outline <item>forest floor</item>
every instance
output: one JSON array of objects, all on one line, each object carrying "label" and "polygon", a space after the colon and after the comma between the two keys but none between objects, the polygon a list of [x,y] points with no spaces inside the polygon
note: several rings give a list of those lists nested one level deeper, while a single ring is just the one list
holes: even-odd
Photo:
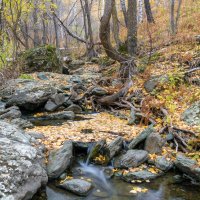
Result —
[{"label": "forest floor", "polygon": [[[176,44],[161,49],[153,54],[148,64],[144,64],[144,58],[140,58],[138,66],[142,66],[146,69],[142,72],[138,73],[133,79],[134,85],[130,88],[129,93],[133,92],[141,89],[145,97],[146,105],[147,105],[144,109],[148,112],[151,108],[163,106],[168,110],[168,117],[164,119],[158,116],[154,117],[152,113],[148,113],[155,119],[156,123],[155,129],[159,132],[165,125],[169,124],[183,129],[192,131],[200,135],[200,126],[190,126],[181,120],[181,115],[191,104],[200,99],[200,86],[188,83],[181,80],[181,77],[184,71],[186,71],[194,60],[198,60],[200,55],[199,50],[199,46],[192,44],[188,45]],[[129,141],[144,129],[148,125],[141,123],[133,125],[128,125],[127,120],[115,116],[107,111],[94,114],[88,114],[83,116],[84,120],[79,120],[67,122],[59,126],[55,125],[42,126],[38,126],[28,131],[33,131],[42,132],[46,138],[42,141],[47,147],[48,149],[57,148],[61,146],[65,140],[89,142],[97,141],[101,139],[105,139],[109,142],[118,136],[123,136],[128,141]],[[156,92],[152,94],[147,93],[144,87],[144,83],[153,75],[166,75],[167,73],[171,77],[170,82],[166,84],[161,84]],[[104,76],[108,76],[113,80],[116,76],[116,68],[118,68],[118,64],[102,68],[101,66],[93,63],[89,63],[81,68],[83,74],[88,72],[97,73],[102,72]],[[53,84],[66,85],[65,75],[55,75],[49,80]],[[104,88],[111,92],[117,91],[120,86],[114,87],[109,85]],[[119,111],[122,116],[129,116],[129,111],[123,109]],[[36,74],[32,74],[33,78],[39,81],[43,80],[38,79]],[[194,76],[199,78],[199,71]],[[39,116],[39,112],[34,115]]]}]

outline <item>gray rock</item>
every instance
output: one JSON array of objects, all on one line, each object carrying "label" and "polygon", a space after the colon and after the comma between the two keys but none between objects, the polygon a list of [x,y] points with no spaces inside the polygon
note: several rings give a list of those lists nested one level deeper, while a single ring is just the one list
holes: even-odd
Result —
[{"label": "gray rock", "polygon": [[1,101],[0,102],[0,112],[6,109],[6,103],[5,103]]},{"label": "gray rock", "polygon": [[73,146],[72,142],[70,141],[66,141],[60,149],[51,151],[49,155],[48,163],[47,167],[48,177],[51,179],[58,178],[70,165],[72,160]]},{"label": "gray rock", "polygon": [[176,158],[175,165],[180,171],[186,174],[199,181],[200,181],[200,167],[195,160],[188,158],[182,154],[178,154]]},{"label": "gray rock", "polygon": [[88,158],[87,162],[88,162],[93,159],[99,154],[102,149],[104,149],[106,143],[106,139],[105,141],[104,139],[99,141],[95,144],[94,145],[91,150],[88,156]]},{"label": "gray rock", "polygon": [[173,168],[174,164],[172,161],[168,160],[167,160],[165,156],[158,156],[156,160],[155,161],[155,166],[159,169],[166,172],[167,171],[168,171]]},{"label": "gray rock", "polygon": [[45,137],[42,133],[34,132],[27,132],[25,133],[36,139],[44,139]]},{"label": "gray rock", "polygon": [[43,105],[51,96],[57,92],[57,89],[56,89],[49,84],[47,82],[46,84],[42,83],[32,80],[27,80],[18,79],[10,81],[9,81],[5,88],[0,92],[0,96],[7,102],[7,106],[11,106],[15,105],[24,108],[28,110],[34,110],[39,107]]},{"label": "gray rock", "polygon": [[0,135],[6,136],[5,137],[19,142],[24,143],[30,144],[30,137],[27,137],[22,130],[20,130],[18,126],[9,124],[10,123],[0,120]]},{"label": "gray rock", "polygon": [[0,119],[13,119],[20,118],[22,114],[18,107],[14,106],[11,107],[6,109],[2,111],[0,111]]},{"label": "gray rock", "polygon": [[66,107],[65,111],[72,111],[76,114],[78,114],[82,113],[82,108],[80,106],[74,104],[70,105],[67,109]]},{"label": "gray rock", "polygon": [[141,132],[137,137],[136,135],[136,139],[135,137],[131,142],[128,147],[130,149],[134,149],[138,144],[142,142],[151,134],[155,132],[155,130],[151,127],[149,127],[147,128]]},{"label": "gray rock", "polygon": [[87,195],[90,191],[92,189],[92,185],[91,183],[84,180],[78,179],[71,179],[73,180],[68,180],[61,184],[60,186],[65,189],[77,195],[82,196],[87,196]]},{"label": "gray rock", "polygon": [[25,119],[20,118],[16,118],[16,119],[11,120],[11,124],[14,124],[18,126],[19,128],[24,129],[29,128],[33,128],[34,126],[31,122]]},{"label": "gray rock", "polygon": [[142,170],[140,171],[130,172],[126,174],[124,174],[122,178],[126,181],[129,182],[131,182],[133,180],[151,180],[156,178],[160,176],[161,174],[162,173],[156,174],[155,174],[147,170]]},{"label": "gray rock", "polygon": [[157,87],[159,83],[164,83],[162,82],[166,83],[169,79],[167,75],[163,75],[161,76],[154,76],[150,77],[150,79],[145,82],[144,85],[145,90],[150,93],[154,91],[153,90]]},{"label": "gray rock", "polygon": [[61,93],[57,94],[55,94],[51,96],[49,100],[47,102],[45,106],[45,110],[50,111],[54,111],[62,105],[63,105],[63,104],[65,101],[65,95]]},{"label": "gray rock", "polygon": [[196,126],[200,125],[200,101],[199,101],[195,103],[183,113],[181,117],[183,121],[184,120],[188,125],[191,125],[189,126],[198,125]]},{"label": "gray rock", "polygon": [[143,163],[148,159],[148,152],[143,150],[128,150],[126,154],[119,156],[116,158],[115,157],[114,163],[114,167],[117,168],[126,168],[137,167]]},{"label": "gray rock", "polygon": [[74,120],[75,116],[74,112],[70,111],[61,111],[61,112],[49,114],[50,115],[45,116],[45,119],[50,120]]},{"label": "gray rock", "polygon": [[160,154],[162,151],[163,144],[163,140],[159,134],[157,133],[154,133],[150,134],[147,138],[145,142],[145,147],[143,148],[151,154]]},{"label": "gray rock", "polygon": [[118,137],[109,144],[106,146],[106,155],[107,155],[109,160],[111,159],[118,154],[119,154],[119,153],[122,149],[123,145],[123,141],[124,141],[122,137],[120,136]]},{"label": "gray rock", "polygon": [[26,135],[19,129],[5,122],[0,121],[0,156],[0,199],[5,200],[28,200],[32,198],[39,188],[46,185],[48,178],[45,170],[44,169],[44,155],[29,143],[23,143],[23,141],[29,141],[29,138],[21,140],[16,140],[16,135],[23,135],[23,138],[26,138]]},{"label": "gray rock", "polygon": [[95,87],[92,91],[91,94],[94,95],[99,96],[103,96],[109,93],[108,92],[108,91],[103,88],[99,87]]}]

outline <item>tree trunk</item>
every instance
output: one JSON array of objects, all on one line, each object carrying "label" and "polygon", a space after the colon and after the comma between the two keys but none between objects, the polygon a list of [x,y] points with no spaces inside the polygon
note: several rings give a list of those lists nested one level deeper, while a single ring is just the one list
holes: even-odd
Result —
[{"label": "tree trunk", "polygon": [[155,23],[152,12],[150,2],[149,0],[144,0],[145,9],[147,20],[149,23]]},{"label": "tree trunk", "polygon": [[89,5],[88,0],[84,0],[85,4],[85,11],[87,18],[87,24],[88,30],[89,42],[88,51],[88,55],[87,55],[90,60],[92,57],[96,57],[97,55],[97,54],[94,48],[94,44],[93,33],[91,22],[91,15]]},{"label": "tree trunk", "polygon": [[[59,27],[57,23],[57,20],[54,14],[53,17],[53,22],[55,37],[55,42],[56,48],[59,48],[60,46],[59,42],[59,38],[58,33]],[[53,6],[51,9],[52,13],[56,13],[55,9]],[[50,1],[53,3],[51,4],[54,4],[54,0]]]},{"label": "tree trunk", "polygon": [[119,74],[121,78],[130,78],[132,75],[134,71],[136,65],[135,64],[134,59],[131,58],[120,54],[117,50],[113,48],[110,39],[110,22],[112,11],[113,5],[114,7],[114,0],[105,0],[104,13],[101,19],[100,28],[100,37],[101,43],[103,46],[107,55],[112,59],[117,61],[120,62],[121,66],[121,68]]},{"label": "tree trunk", "polygon": [[39,33],[38,18],[38,4],[39,4],[38,0],[35,0],[34,3],[33,18],[34,28],[33,33],[34,31],[34,47],[38,46],[40,44]]},{"label": "tree trunk", "polygon": [[171,0],[170,11],[170,22],[171,34],[174,35],[175,33],[175,21],[174,17],[175,13],[174,14],[175,10],[175,0]]},{"label": "tree trunk", "polygon": [[116,5],[116,1],[115,3],[112,10],[112,14],[113,28],[113,33],[117,48],[118,49],[120,47],[121,43],[119,36],[119,23],[118,19]]},{"label": "tree trunk", "polygon": [[128,12],[127,10],[128,18],[128,34],[127,38],[128,44],[128,51],[129,55],[133,56],[134,55],[137,53],[137,0],[128,0]]},{"label": "tree trunk", "polygon": [[127,27],[128,19],[126,5],[126,1],[124,0],[120,0],[120,4],[123,14],[126,27]]}]

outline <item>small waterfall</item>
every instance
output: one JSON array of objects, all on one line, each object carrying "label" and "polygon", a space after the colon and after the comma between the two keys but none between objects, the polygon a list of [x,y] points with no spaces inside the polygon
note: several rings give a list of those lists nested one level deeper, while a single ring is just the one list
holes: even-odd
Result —
[{"label": "small waterfall", "polygon": [[94,180],[98,186],[99,186],[110,193],[111,190],[112,192],[112,188],[111,186],[107,180],[105,175],[103,171],[104,170],[97,167],[90,165],[89,165],[86,163],[80,162],[81,170],[84,173],[94,179]]}]

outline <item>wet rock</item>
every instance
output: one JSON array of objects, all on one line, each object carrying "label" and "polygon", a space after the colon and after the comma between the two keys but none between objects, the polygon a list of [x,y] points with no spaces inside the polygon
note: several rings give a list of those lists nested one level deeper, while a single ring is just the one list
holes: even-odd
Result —
[{"label": "wet rock", "polygon": [[71,141],[66,141],[60,149],[51,151],[49,155],[48,163],[47,168],[48,177],[51,179],[57,178],[70,166],[72,158],[73,149],[73,145]]},{"label": "wet rock", "polygon": [[137,167],[143,163],[148,159],[148,152],[143,150],[128,150],[126,154],[119,156],[116,158],[115,157],[114,163],[114,167],[117,168],[126,168]]},{"label": "wet rock", "polygon": [[49,100],[47,102],[45,106],[45,110],[48,111],[54,111],[62,105],[63,105],[63,104],[65,101],[65,95],[61,93],[57,94],[55,94],[51,96]]},{"label": "wet rock", "polygon": [[128,147],[130,149],[134,149],[138,144],[142,142],[151,134],[155,132],[155,130],[151,127],[149,127],[147,128],[141,132],[137,137],[136,135],[136,139],[135,137],[131,142]]},{"label": "wet rock", "polygon": [[106,154],[109,160],[111,159],[118,154],[119,154],[119,153],[122,149],[123,145],[123,141],[124,141],[122,137],[120,136],[118,137],[109,144],[107,145],[105,149],[106,149]]},{"label": "wet rock", "polygon": [[28,200],[32,198],[39,188],[46,185],[48,178],[46,172],[44,168],[45,167],[44,162],[44,155],[29,143],[30,138],[25,136],[24,132],[19,129],[15,126],[5,122],[1,121],[0,122],[0,157],[0,199],[5,200]]},{"label": "wet rock", "polygon": [[82,108],[80,106],[74,104],[70,105],[67,109],[66,107],[65,111],[72,111],[76,114],[78,114],[82,113]]},{"label": "wet rock", "polygon": [[199,181],[200,181],[200,167],[195,160],[189,158],[182,154],[178,154],[176,158],[175,165],[180,171],[186,174]]},{"label": "wet rock", "polygon": [[196,126],[200,125],[200,101],[196,102],[189,108],[183,113],[181,117],[183,121],[185,121],[188,125],[192,126],[194,125],[198,125]]},{"label": "wet rock", "polygon": [[7,106],[11,106],[15,105],[23,108],[29,110],[34,110],[45,104],[46,102],[52,95],[56,93],[57,89],[56,89],[49,84],[46,83],[46,84],[38,82],[33,80],[28,80],[17,79],[9,81],[5,88],[1,90],[0,94],[7,104]]},{"label": "wet rock", "polygon": [[157,87],[159,83],[166,83],[169,79],[167,75],[163,75],[161,76],[154,76],[150,77],[150,79],[145,82],[144,85],[145,90],[150,93],[154,91],[153,90]]},{"label": "wet rock", "polygon": [[97,155],[98,157],[98,155],[101,151],[102,150],[104,149],[106,142],[105,140],[101,140],[99,141],[95,144],[94,145],[91,149],[91,150],[88,156],[88,163],[91,159],[92,161]]},{"label": "wet rock", "polygon": [[93,89],[91,93],[93,95],[99,96],[103,96],[109,93],[108,92],[108,91],[103,88],[99,87],[97,87]]},{"label": "wet rock", "polygon": [[147,170],[142,170],[140,171],[130,172],[126,174],[124,174],[122,178],[126,181],[129,182],[131,182],[133,180],[151,180],[156,178],[160,176],[162,174],[156,174],[151,172]]},{"label": "wet rock", "polygon": [[150,134],[147,138],[145,142],[145,147],[143,148],[151,154],[160,154],[162,151],[163,144],[163,140],[159,134],[157,133],[154,133]]},{"label": "wet rock", "polygon": [[103,172],[106,178],[107,179],[111,179],[114,175],[114,170],[113,169],[115,168],[111,167],[105,167],[104,169],[103,167]]},{"label": "wet rock", "polygon": [[60,111],[62,112],[54,113],[50,114],[44,117],[48,120],[74,120],[75,116],[74,112],[70,111]]},{"label": "wet rock", "polygon": [[91,183],[84,180],[78,179],[74,179],[70,180],[67,180],[63,182],[60,186],[61,187],[77,195],[82,196],[87,196],[88,194],[92,188],[92,184]]},{"label": "wet rock", "polygon": [[174,164],[171,160],[169,160],[164,156],[158,156],[156,160],[155,161],[155,166],[159,169],[166,172],[167,171],[168,171],[173,168]]},{"label": "wet rock", "polygon": [[17,106],[13,106],[11,107],[6,109],[2,111],[0,111],[0,119],[13,119],[20,118],[22,114],[18,107]]}]

